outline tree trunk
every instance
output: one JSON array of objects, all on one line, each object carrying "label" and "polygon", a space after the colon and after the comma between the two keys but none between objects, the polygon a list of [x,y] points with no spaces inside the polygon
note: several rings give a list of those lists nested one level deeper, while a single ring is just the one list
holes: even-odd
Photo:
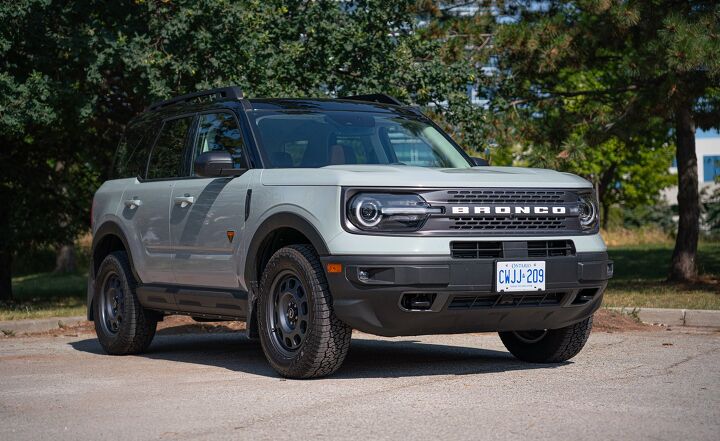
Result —
[{"label": "tree trunk", "polygon": [[9,251],[0,249],[0,301],[8,302],[13,300],[12,287],[12,255]]},{"label": "tree trunk", "polygon": [[69,244],[67,245],[63,245],[59,250],[57,254],[56,261],[56,266],[54,270],[55,273],[74,273],[77,268],[76,263],[75,248],[73,244]]},{"label": "tree trunk", "polygon": [[699,231],[700,209],[698,187],[698,172],[695,139],[695,125],[691,112],[691,104],[677,106],[675,113],[675,119],[678,178],[678,198],[679,218],[678,231],[674,251],[672,256],[669,280],[687,282],[697,278],[697,270],[696,259]]},{"label": "tree trunk", "polygon": [[613,181],[618,164],[614,163],[606,169],[601,176],[599,181],[596,185],[596,193],[601,209],[602,207],[601,216],[601,227],[606,230],[608,225],[608,214],[610,206],[608,195],[610,190],[610,186]]}]

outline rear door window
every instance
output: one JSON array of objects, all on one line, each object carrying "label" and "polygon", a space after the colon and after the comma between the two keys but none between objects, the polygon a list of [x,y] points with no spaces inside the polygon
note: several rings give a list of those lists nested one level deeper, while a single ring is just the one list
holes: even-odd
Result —
[{"label": "rear door window", "polygon": [[118,179],[139,177],[144,178],[150,149],[155,136],[149,129],[149,124],[135,124],[127,129],[119,144],[114,161],[113,175],[113,179]]},{"label": "rear door window", "polygon": [[165,121],[151,154],[147,175],[147,179],[170,179],[184,176],[184,155],[187,137],[192,121],[193,117],[184,117]]}]

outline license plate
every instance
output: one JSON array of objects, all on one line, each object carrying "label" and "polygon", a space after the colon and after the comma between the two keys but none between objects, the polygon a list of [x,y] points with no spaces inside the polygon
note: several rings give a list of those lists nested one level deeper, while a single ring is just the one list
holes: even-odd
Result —
[{"label": "license plate", "polygon": [[503,292],[526,291],[541,291],[545,290],[546,271],[545,270],[545,261],[498,261],[496,264],[496,292]]}]

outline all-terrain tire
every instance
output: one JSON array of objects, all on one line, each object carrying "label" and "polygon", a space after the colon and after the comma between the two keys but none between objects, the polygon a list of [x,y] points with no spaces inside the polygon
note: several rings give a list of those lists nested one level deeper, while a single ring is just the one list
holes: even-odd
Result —
[{"label": "all-terrain tire", "polygon": [[[122,251],[117,251],[108,255],[101,264],[96,277],[93,307],[95,330],[102,348],[110,355],[124,355],[141,353],[149,346],[156,332],[157,321],[150,312],[145,310],[139,302],[135,292],[137,284],[132,272],[127,254]],[[120,319],[110,324],[113,309],[122,313],[115,317]],[[109,296],[115,299],[115,305],[110,305],[106,293],[109,288],[113,290]]]},{"label": "all-terrain tire", "polygon": [[[342,365],[349,348],[352,329],[335,316],[331,294],[322,265],[314,249],[308,245],[292,245],[280,249],[271,258],[265,268],[261,279],[257,310],[258,326],[262,348],[269,363],[281,375],[288,378],[314,378],[332,374]],[[279,319],[277,314],[284,313],[277,306],[277,298],[282,295],[280,286],[288,277],[295,280],[290,285],[294,288],[302,308],[307,308],[302,319],[305,323],[305,333],[297,334],[297,347],[288,347],[284,342],[286,338],[279,331]],[[303,323],[296,322],[297,327]]]},{"label": "all-terrain tire", "polygon": [[591,332],[593,320],[592,316],[587,319],[572,325],[563,328],[546,331],[545,335],[534,342],[529,342],[529,339],[522,337],[523,333],[509,332],[500,332],[499,335],[506,348],[517,358],[524,361],[536,363],[558,363],[566,361],[574,357],[581,351],[588,339]]}]

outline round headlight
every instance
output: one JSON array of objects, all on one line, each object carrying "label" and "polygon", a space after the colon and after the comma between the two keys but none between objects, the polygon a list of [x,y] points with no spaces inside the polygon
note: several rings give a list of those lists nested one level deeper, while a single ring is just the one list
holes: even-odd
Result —
[{"label": "round headlight", "polygon": [[421,228],[431,214],[442,214],[442,208],[433,207],[418,194],[410,193],[391,193],[370,192],[355,194],[348,203],[346,211],[347,220],[355,228],[366,231],[397,232],[415,231]]},{"label": "round headlight", "polygon": [[593,227],[597,220],[597,210],[593,195],[588,194],[586,195],[579,195],[579,217],[580,223],[583,228],[588,228]]},{"label": "round headlight", "polygon": [[380,202],[372,198],[360,198],[353,202],[353,208],[356,219],[365,227],[373,227],[379,224],[382,219],[381,206]]}]

